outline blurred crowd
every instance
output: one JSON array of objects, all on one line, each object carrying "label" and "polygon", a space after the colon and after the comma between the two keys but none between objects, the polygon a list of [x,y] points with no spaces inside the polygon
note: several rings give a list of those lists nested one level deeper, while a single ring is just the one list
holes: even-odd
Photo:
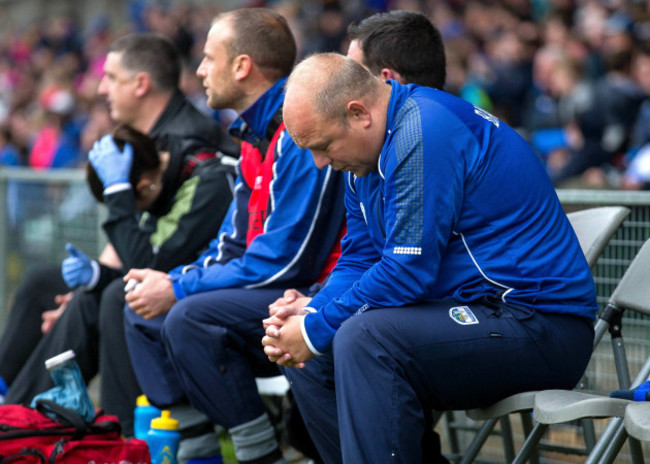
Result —
[{"label": "blurred crowd", "polygon": [[[521,132],[534,147],[557,187],[650,189],[650,2],[639,0],[308,0],[242,1],[228,3],[228,7],[265,6],[277,9],[288,19],[297,39],[301,57],[316,51],[347,51],[346,32],[348,24],[374,12],[398,9],[418,10],[428,15],[443,34],[447,51],[447,90],[492,113]],[[219,0],[191,7],[177,1],[129,0],[121,24],[114,24],[100,15],[85,25],[69,17],[54,17],[25,29],[6,28],[0,34],[0,165],[25,165],[36,169],[82,166],[92,143],[112,128],[104,98],[96,94],[108,46],[117,37],[133,31],[154,31],[172,38],[186,60],[182,89],[201,110],[209,112],[201,83],[193,73],[202,57],[203,41],[212,19],[224,5]],[[223,110],[213,114],[225,127],[234,115]]]}]

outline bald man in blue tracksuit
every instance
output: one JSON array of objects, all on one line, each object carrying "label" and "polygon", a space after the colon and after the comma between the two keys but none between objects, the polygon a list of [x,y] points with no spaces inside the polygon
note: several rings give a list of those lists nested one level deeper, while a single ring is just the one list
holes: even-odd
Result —
[{"label": "bald man in blue tracksuit", "polygon": [[[324,288],[310,301],[309,307],[283,318],[270,318],[264,343],[269,357],[289,367],[304,362],[304,369],[285,369],[307,425],[325,462],[368,463],[411,463],[444,461],[429,421],[430,409],[444,410],[482,407],[514,393],[543,388],[574,388],[590,358],[593,336],[592,322],[597,308],[593,279],[578,242],[544,169],[526,142],[517,133],[494,116],[443,91],[392,82],[369,81],[347,91],[366,78],[353,62],[333,53],[310,57],[296,68],[287,87],[284,110],[286,127],[298,145],[311,149],[317,165],[349,170],[346,187],[347,233],[342,242],[342,255]],[[333,82],[345,96],[346,124],[319,115],[318,100]],[[366,146],[374,158],[356,154],[353,147]]]}]

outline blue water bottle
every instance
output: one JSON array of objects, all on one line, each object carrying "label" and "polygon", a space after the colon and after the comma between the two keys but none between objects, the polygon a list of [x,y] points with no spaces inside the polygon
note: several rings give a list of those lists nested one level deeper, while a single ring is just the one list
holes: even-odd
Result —
[{"label": "blue water bottle", "polygon": [[83,417],[86,422],[92,422],[95,415],[94,407],[90,398],[79,367],[75,359],[75,354],[73,350],[69,350],[60,354],[45,361],[45,366],[48,370],[56,386],[48,391],[35,396],[31,403],[31,407],[35,407],[37,400],[42,399],[51,400],[64,407],[75,411]]},{"label": "blue water bottle", "polygon": [[150,428],[151,421],[161,415],[161,410],[151,405],[145,395],[139,395],[136,400],[136,407],[134,411],[134,432],[135,438],[145,440],[147,439],[147,434]]},{"label": "blue water bottle", "polygon": [[180,440],[179,425],[178,421],[170,417],[170,410],[162,410],[161,416],[152,420],[147,436],[146,440],[149,446],[152,464],[177,464],[177,454]]}]

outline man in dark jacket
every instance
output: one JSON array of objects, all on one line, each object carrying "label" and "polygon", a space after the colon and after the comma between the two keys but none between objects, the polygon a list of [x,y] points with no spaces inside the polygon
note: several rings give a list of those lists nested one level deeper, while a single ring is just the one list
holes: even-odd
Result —
[{"label": "man in dark jacket", "polygon": [[[76,251],[63,262],[67,283],[78,288],[63,315],[30,356],[18,360],[23,368],[14,379],[8,378],[11,387],[6,401],[26,403],[35,395],[51,387],[52,383],[43,366],[43,360],[68,349],[74,349],[87,382],[100,369],[108,374],[102,376],[101,405],[107,412],[119,415],[125,435],[131,435],[133,409],[140,390],[131,367],[125,345],[122,318],[124,302],[124,285],[120,278],[125,268],[148,267],[164,271],[197,257],[217,233],[232,198],[235,159],[240,149],[213,121],[196,110],[178,88],[180,65],[178,53],[168,40],[154,34],[134,34],[118,40],[111,46],[104,69],[105,73],[98,92],[107,97],[113,119],[152,136],[158,149],[169,153],[168,165],[163,176],[160,195],[153,205],[141,216],[136,209],[133,189],[127,184],[108,186],[102,194],[109,216],[103,226],[119,260],[110,266],[93,264],[92,260]],[[8,328],[1,345],[0,365],[5,366],[5,359],[14,359],[15,345],[30,342],[25,351],[28,356],[36,340],[12,341],[12,334],[20,334],[24,326],[40,327],[40,315],[54,295],[66,292],[69,286],[62,279],[59,267],[38,274],[57,283],[45,303],[31,307],[22,307],[31,301],[28,296],[40,283],[38,279],[26,281],[18,295]],[[103,379],[119,381],[119,385],[106,385]],[[114,164],[117,157],[108,153],[109,164]],[[101,178],[101,166],[94,166]]]}]

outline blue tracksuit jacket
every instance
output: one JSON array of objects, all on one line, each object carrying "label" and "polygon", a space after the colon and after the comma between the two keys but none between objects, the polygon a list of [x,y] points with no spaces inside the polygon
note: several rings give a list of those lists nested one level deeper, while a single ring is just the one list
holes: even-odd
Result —
[{"label": "blue tracksuit jacket", "polygon": [[242,288],[308,286],[332,268],[340,252],[338,243],[345,218],[343,176],[330,168],[320,170],[316,168],[310,151],[298,148],[281,124],[266,154],[262,154],[253,146],[264,138],[270,122],[283,102],[285,77],[278,81],[269,89],[230,126],[230,133],[242,139],[242,151],[237,182],[228,217],[224,221],[217,238],[212,241],[208,250],[191,265],[179,267],[170,272],[175,295],[178,300],[193,294],[225,288]]},{"label": "blue tracksuit jacket", "polygon": [[597,306],[593,279],[576,237],[542,166],[526,142],[512,129],[485,111],[442,91],[392,82],[385,138],[377,170],[361,178],[348,173],[346,185],[347,233],[342,242],[342,255],[324,289],[315,296],[310,305],[315,311],[304,318],[302,329],[310,350],[321,353],[329,350],[336,331],[345,320],[357,313],[374,308],[403,306],[421,301],[452,298],[463,304],[491,295],[510,303],[531,307],[543,312],[570,313],[594,319]]}]

